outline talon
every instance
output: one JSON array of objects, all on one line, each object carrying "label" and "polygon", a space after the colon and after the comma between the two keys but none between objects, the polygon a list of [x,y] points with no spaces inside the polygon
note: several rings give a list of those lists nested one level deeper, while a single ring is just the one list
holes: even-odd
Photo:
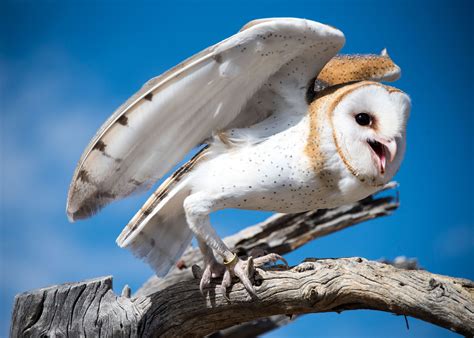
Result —
[{"label": "talon", "polygon": [[211,265],[208,265],[205,269],[200,281],[200,291],[203,296],[204,294],[204,288],[206,288],[210,285],[211,281],[212,273]]},{"label": "talon", "polygon": [[281,256],[279,256],[279,260],[282,261],[287,269],[289,268],[289,265],[285,258],[284,258]]},{"label": "talon", "polygon": [[223,275],[225,271],[225,268],[215,260],[213,256],[211,257],[205,257],[205,268],[203,272],[200,267],[196,265],[192,265],[192,271],[195,278],[200,278],[199,288],[202,295],[204,296],[206,287],[207,289],[211,284],[212,278],[217,278]]},{"label": "talon", "polygon": [[228,287],[230,287],[232,283],[231,275],[229,270],[226,270],[224,273],[221,285],[221,291],[222,295],[226,300],[230,301],[230,300],[227,295],[227,291]]},{"label": "talon", "polygon": [[254,277],[249,273],[253,271],[254,263],[253,257],[249,257],[248,261],[242,261],[241,259],[237,259],[237,262],[228,269],[233,270],[234,275],[238,277],[246,289],[251,295],[256,296],[254,289],[249,277]]},{"label": "talon", "polygon": [[250,256],[249,258],[248,256],[246,267],[246,275],[250,277],[253,277],[255,269],[254,268],[254,261],[252,256]]},{"label": "talon", "polygon": [[286,268],[288,268],[288,263],[286,260],[286,259],[279,255],[274,253],[273,253],[260,257],[256,258],[254,261],[255,266],[262,266],[268,263],[274,263],[280,260],[281,261],[283,262]]},{"label": "talon", "polygon": [[194,264],[191,269],[193,276],[196,279],[201,279],[202,275],[202,270],[198,265]]},{"label": "talon", "polygon": [[255,290],[254,292],[253,286],[250,280],[245,274],[240,273],[236,275],[238,276],[238,277],[244,286],[245,288],[250,294],[255,295]]}]

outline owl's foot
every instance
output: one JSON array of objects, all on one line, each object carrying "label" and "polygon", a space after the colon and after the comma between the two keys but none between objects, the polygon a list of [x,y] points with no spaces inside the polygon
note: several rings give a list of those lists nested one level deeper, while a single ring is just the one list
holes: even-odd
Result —
[{"label": "owl's foot", "polygon": [[205,266],[204,271],[197,265],[192,265],[192,271],[195,279],[200,279],[199,285],[199,289],[204,296],[204,289],[210,286],[212,278],[218,278],[223,276],[225,271],[224,265],[218,263],[211,251],[206,250],[204,254],[204,262]]},{"label": "owl's foot", "polygon": [[235,256],[233,260],[225,265],[227,267],[222,279],[221,290],[223,295],[227,300],[227,290],[232,284],[232,277],[234,276],[238,277],[251,296],[256,296],[252,281],[255,271],[255,267],[260,267],[270,263],[274,263],[280,260],[288,267],[287,261],[280,255],[272,253],[256,258],[250,257],[245,261]]},{"label": "owl's foot", "polygon": [[[225,266],[217,262],[213,256],[211,257],[206,257],[205,262],[205,268],[202,274],[200,281],[200,291],[204,296],[204,289],[210,286],[212,278],[218,278],[223,276],[225,272]],[[200,277],[198,275],[194,277]]]},{"label": "owl's foot", "polygon": [[221,288],[222,295],[228,300],[227,294],[227,290],[232,284],[232,277],[234,276],[239,278],[250,295],[255,296],[255,292],[251,280],[253,278],[255,270],[254,267],[254,261],[252,257],[250,257],[245,261],[235,256],[231,262],[225,263],[226,269],[222,279]]}]

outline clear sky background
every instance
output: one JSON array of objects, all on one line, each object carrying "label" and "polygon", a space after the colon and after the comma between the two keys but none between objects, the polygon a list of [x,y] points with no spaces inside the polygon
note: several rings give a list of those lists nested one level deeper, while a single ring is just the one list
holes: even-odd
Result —
[{"label": "clear sky background", "polygon": [[[393,258],[400,255],[418,258],[421,265],[431,272],[474,279],[473,142],[473,1],[277,1],[164,2],[116,1],[90,2],[60,1],[2,1],[0,7],[1,225],[0,337],[7,335],[13,298],[16,293],[48,285],[113,274],[115,290],[120,290],[126,282],[135,290],[153,273],[146,265],[115,245],[115,238],[147,196],[141,196],[114,204],[92,219],[73,224],[68,223],[65,213],[66,194],[73,171],[84,148],[102,122],[148,79],[161,73],[191,55],[237,32],[246,22],[256,18],[280,16],[303,17],[336,26],[346,34],[345,53],[378,53],[385,46],[404,74],[396,85],[411,95],[413,107],[408,129],[408,145],[406,157],[399,174],[401,206],[393,216],[365,223],[311,243],[288,256],[290,264],[297,264],[305,257],[329,257],[362,256],[370,259]],[[371,311],[353,311],[340,314],[309,314],[268,337],[316,336],[327,337],[448,337],[454,334],[429,324],[410,318],[410,332],[405,327],[404,317]],[[269,214],[228,210],[211,218],[219,233],[224,236],[262,219]]]}]

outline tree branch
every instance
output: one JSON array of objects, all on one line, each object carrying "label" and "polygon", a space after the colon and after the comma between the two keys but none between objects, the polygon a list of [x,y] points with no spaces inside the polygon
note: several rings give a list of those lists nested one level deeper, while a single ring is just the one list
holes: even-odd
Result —
[{"label": "tree branch", "polygon": [[[248,322],[239,324],[213,333],[206,337],[211,338],[247,338],[256,337],[274,330],[289,324],[301,316],[302,315],[276,315],[266,318],[262,318]],[[414,270],[421,269],[416,259],[403,256],[398,256],[394,260],[380,259],[377,261],[385,264],[389,264],[399,269]]]},{"label": "tree branch", "polygon": [[474,285],[472,281],[433,274],[426,271],[398,269],[390,265],[358,258],[342,258],[338,259],[311,259],[290,270],[259,270],[256,279],[256,298],[252,299],[240,282],[234,285],[228,295],[230,302],[213,290],[218,284],[212,284],[205,298],[200,294],[198,280],[193,280],[177,283],[147,297],[130,298],[116,296],[112,290],[112,277],[106,277],[80,283],[67,284],[38,290],[16,296],[11,333],[11,337],[48,335],[129,336],[203,336],[239,323],[280,314],[295,314],[362,309],[372,309],[415,317],[465,335],[474,335]]},{"label": "tree branch", "polygon": [[[11,331],[11,337],[48,335],[98,336],[102,335],[131,336],[201,336],[225,329],[213,336],[242,336],[242,332],[255,335],[289,323],[289,316],[313,312],[339,311],[357,309],[373,309],[412,316],[466,335],[474,333],[473,301],[474,285],[471,281],[431,274],[425,271],[407,271],[379,262],[369,262],[359,258],[310,260],[291,270],[282,271],[275,267],[267,271],[260,270],[256,277],[257,298],[251,299],[240,283],[234,285],[229,295],[230,303],[216,291],[213,284],[205,298],[200,294],[197,280],[193,279],[190,267],[194,264],[201,264],[201,254],[195,249],[189,248],[178,265],[164,279],[152,278],[130,299],[130,288],[126,287],[119,298],[112,290],[112,277],[106,277],[82,282],[49,287],[18,295],[15,300]],[[227,238],[228,247],[242,255],[248,255],[260,250],[285,254],[312,240],[369,219],[390,214],[399,204],[393,197],[367,198],[360,202],[334,209],[290,215],[278,215]],[[416,261],[403,259],[394,265],[417,269]],[[250,332],[249,325],[232,326],[249,321],[257,322]]]},{"label": "tree branch", "polygon": [[[292,251],[313,240],[368,220],[389,215],[398,207],[398,200],[394,197],[389,196],[377,198],[370,197],[358,202],[332,209],[313,211],[295,214],[277,214],[260,223],[245,229],[224,239],[230,250],[237,252],[239,256],[247,256],[251,254],[255,257],[255,252],[264,251],[282,255]],[[146,296],[181,281],[193,279],[193,275],[190,268],[195,264],[203,266],[202,256],[198,248],[189,247],[176,267],[164,278],[153,276],[136,292],[134,296]]]}]

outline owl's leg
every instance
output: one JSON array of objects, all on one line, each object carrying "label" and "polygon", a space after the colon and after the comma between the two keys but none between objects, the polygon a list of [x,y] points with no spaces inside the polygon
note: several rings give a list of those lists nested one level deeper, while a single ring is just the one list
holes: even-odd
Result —
[{"label": "owl's leg", "polygon": [[[207,247],[212,249],[222,257],[226,270],[223,277],[222,287],[225,295],[225,291],[231,284],[231,277],[233,275],[239,278],[249,293],[254,294],[253,286],[249,279],[253,273],[253,260],[251,256],[247,261],[240,260],[225,244],[215,231],[210,224],[209,217],[210,212],[218,209],[217,201],[209,199],[208,195],[197,193],[191,195],[186,198],[183,205],[186,213],[186,218],[189,226],[198,240],[204,243]],[[203,254],[209,256],[204,251]],[[206,280],[203,281],[205,285]]]},{"label": "owl's leg", "polygon": [[213,251],[203,240],[198,238],[199,247],[203,255],[204,259],[205,268],[202,275],[200,282],[200,290],[203,295],[204,293],[204,289],[210,285],[211,279],[223,276],[225,268],[222,264],[218,263],[213,253]]}]

